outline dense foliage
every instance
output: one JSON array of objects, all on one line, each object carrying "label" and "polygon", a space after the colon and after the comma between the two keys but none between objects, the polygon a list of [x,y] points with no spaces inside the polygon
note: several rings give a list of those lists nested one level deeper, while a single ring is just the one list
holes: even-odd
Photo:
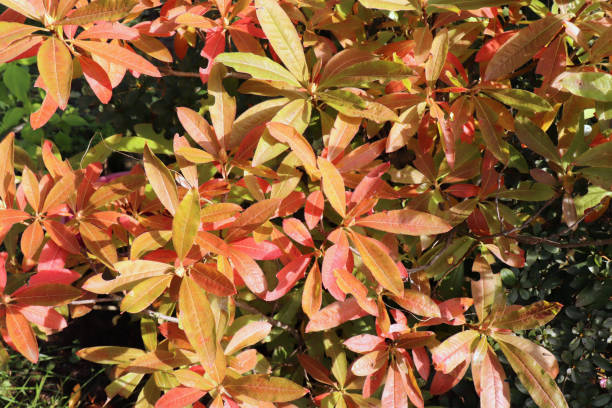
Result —
[{"label": "dense foliage", "polygon": [[36,364],[39,358],[37,336],[58,332],[99,305],[117,303],[121,312],[140,320],[143,348],[101,345],[78,350],[78,357],[112,367],[106,396],[130,398],[140,407],[176,408],[185,406],[238,407],[397,407],[480,403],[483,408],[535,403],[542,408],[609,404],[610,278],[609,197],[612,193],[612,76],[610,72],[612,6],[600,1],[429,1],[407,0],[312,1],[0,0],[6,9],[0,16],[1,124],[0,161],[0,273],[0,332],[6,344]]}]

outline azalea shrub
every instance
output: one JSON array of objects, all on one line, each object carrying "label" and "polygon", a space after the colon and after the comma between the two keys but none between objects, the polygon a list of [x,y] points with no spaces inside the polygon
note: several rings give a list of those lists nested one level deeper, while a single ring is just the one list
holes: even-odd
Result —
[{"label": "azalea shrub", "polygon": [[[114,105],[120,85],[138,77],[163,102],[168,83],[186,78],[199,85],[180,89],[194,104],[174,107],[162,120],[181,125],[170,141],[150,125],[139,125],[133,134],[91,138],[82,152],[67,159],[49,139],[26,151],[19,145],[21,127],[5,126],[0,148],[0,308],[1,360],[6,362],[11,348],[35,364],[39,358],[38,337],[56,333],[97,306],[110,304],[140,321],[143,348],[100,345],[79,350],[77,357],[108,366],[107,398],[131,398],[138,408],[225,407],[422,407],[436,403],[460,383],[470,382],[483,408],[510,407],[510,377],[515,378],[538,407],[567,407],[566,397],[556,382],[560,368],[554,355],[527,335],[552,321],[564,306],[543,296],[534,301],[513,279],[515,272],[534,269],[530,253],[544,249],[601,248],[612,243],[612,238],[585,239],[575,232],[606,214],[612,191],[612,76],[610,72],[612,6],[604,1],[358,0],[327,1],[223,0],[0,0],[0,64],[33,58],[44,99],[28,117],[28,132],[51,126],[56,115],[79,103],[72,89],[87,87],[100,111]],[[117,154],[129,156],[127,172],[112,172],[106,160]],[[552,234],[534,234],[546,213],[559,228]],[[607,362],[603,350],[592,348],[594,361]],[[23,92],[21,112],[30,112],[31,104]]]}]

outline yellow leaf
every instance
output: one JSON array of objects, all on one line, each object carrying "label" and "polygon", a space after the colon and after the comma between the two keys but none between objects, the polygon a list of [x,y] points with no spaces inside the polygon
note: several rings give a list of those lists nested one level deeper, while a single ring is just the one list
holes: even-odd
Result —
[{"label": "yellow leaf", "polygon": [[344,219],[346,215],[346,206],[345,187],[344,182],[340,173],[334,165],[327,159],[319,157],[317,161],[322,179],[322,190],[325,195],[336,212],[341,215]]},{"label": "yellow leaf", "polygon": [[199,195],[197,189],[190,189],[184,197],[177,209],[172,226],[172,240],[178,259],[182,261],[193,245],[198,228],[200,224],[200,212]]},{"label": "yellow leaf", "polygon": [[258,20],[272,47],[284,64],[295,77],[299,81],[303,84],[307,83],[309,79],[309,74],[302,45],[294,25],[288,16],[276,0],[256,0],[255,3]]},{"label": "yellow leaf", "polygon": [[178,192],[172,175],[160,159],[157,158],[147,145],[145,145],[143,157],[145,170],[146,175],[153,189],[160,201],[169,212],[173,215],[175,214],[179,205]]},{"label": "yellow leaf", "polygon": [[218,384],[222,382],[225,376],[226,363],[222,348],[216,339],[214,321],[215,321],[209,301],[205,293],[189,276],[183,278],[179,293],[179,302],[180,314],[179,320],[184,330],[186,335],[199,357],[203,367],[213,380]]}]

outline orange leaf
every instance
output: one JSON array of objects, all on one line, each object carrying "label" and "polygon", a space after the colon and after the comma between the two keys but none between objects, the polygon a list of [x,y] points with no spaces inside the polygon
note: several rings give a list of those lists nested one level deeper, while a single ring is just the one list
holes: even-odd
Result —
[{"label": "orange leaf", "polygon": [[336,117],[329,137],[327,159],[333,162],[337,157],[343,153],[346,148],[350,143],[358,131],[363,118],[346,116],[340,112]]},{"label": "orange leaf", "polygon": [[393,300],[403,308],[418,315],[426,317],[441,317],[440,309],[436,303],[430,297],[425,294],[413,289],[404,289],[404,294],[400,297],[394,296]]},{"label": "orange leaf", "polygon": [[256,374],[244,376],[238,378],[228,377],[224,385],[229,394],[238,398],[242,396],[260,401],[275,402],[288,402],[299,398],[308,393],[308,390],[296,384],[288,379],[280,377],[270,377],[266,375],[260,375]]},{"label": "orange leaf", "polygon": [[59,306],[64,305],[80,297],[82,293],[81,290],[68,285],[52,283],[26,287],[21,288],[12,294],[12,297],[19,303],[28,305],[49,306]]},{"label": "orange leaf", "polygon": [[381,400],[382,406],[390,408],[408,408],[407,397],[407,392],[405,389],[402,379],[402,375],[396,364],[391,364],[388,370],[382,394]]},{"label": "orange leaf", "polygon": [[6,325],[8,333],[16,349],[26,358],[33,363],[37,363],[38,359],[38,349],[37,342],[30,324],[20,312],[13,306],[7,305],[6,308]]},{"label": "orange leaf", "polygon": [[228,343],[225,349],[225,355],[231,355],[245,348],[255,344],[267,337],[272,327],[271,323],[260,321],[255,321],[247,324],[236,331]]},{"label": "orange leaf", "polygon": [[153,303],[165,290],[170,285],[173,275],[168,274],[149,278],[140,282],[125,295],[120,304],[120,309],[122,312],[126,311],[130,313],[139,313]]},{"label": "orange leaf", "polygon": [[111,268],[112,268],[114,263],[118,261],[116,250],[111,239],[107,233],[94,225],[87,222],[81,222],[79,225],[79,231],[84,243],[88,250],[92,253],[101,261]]},{"label": "orange leaf", "polygon": [[73,71],[72,57],[70,51],[62,41],[53,36],[51,36],[42,44],[38,52],[37,58],[38,68],[48,92],[62,110],[66,108],[70,94],[70,88],[72,79]]},{"label": "orange leaf", "polygon": [[197,143],[207,152],[215,157],[219,158],[219,142],[210,126],[202,116],[196,112],[188,108],[182,107],[177,107],[177,115],[180,122],[187,132],[193,139]]},{"label": "orange leaf", "polygon": [[358,319],[369,314],[361,308],[355,298],[348,298],[348,300],[335,302],[327,306],[313,314],[305,329],[306,333],[326,330],[334,328],[348,321]]},{"label": "orange leaf", "polygon": [[300,244],[309,247],[314,248],[314,243],[310,234],[308,230],[304,224],[296,218],[291,217],[283,219],[283,229],[286,234]]},{"label": "orange leaf", "polygon": [[388,253],[373,239],[350,230],[350,236],[356,247],[365,265],[370,271],[378,283],[384,288],[388,290],[397,296],[401,296],[404,290],[404,286],[399,269]]},{"label": "orange leaf", "polygon": [[304,215],[306,223],[309,229],[313,230],[316,225],[322,218],[324,207],[324,198],[323,194],[320,190],[316,190],[308,195],[304,209]]},{"label": "orange leaf", "polygon": [[433,235],[447,232],[453,227],[444,220],[429,213],[417,211],[406,208],[401,210],[384,211],[367,216],[356,221],[356,225],[367,227],[387,232],[398,234],[412,235],[416,236],[421,235]]},{"label": "orange leaf", "polygon": [[63,249],[72,254],[80,254],[80,245],[74,233],[63,224],[50,219],[45,219],[42,221],[45,229],[55,243]]},{"label": "orange leaf", "polygon": [[22,235],[20,245],[21,243],[21,249],[24,255],[28,259],[34,259],[38,251],[42,245],[42,242],[44,238],[44,232],[40,223],[38,220],[36,220],[26,228]]},{"label": "orange leaf", "polygon": [[308,274],[305,281],[301,299],[302,309],[307,316],[312,317],[321,308],[322,298],[322,282],[321,273],[317,262],[315,262]]},{"label": "orange leaf", "polygon": [[30,123],[31,127],[35,130],[40,128],[46,124],[56,112],[58,108],[58,106],[54,99],[48,94],[47,94],[43,100],[42,104],[38,110],[30,114]]},{"label": "orange leaf", "polygon": [[191,388],[179,386],[167,391],[155,404],[155,408],[183,408],[196,402],[209,392],[195,388]]},{"label": "orange leaf", "polygon": [[317,173],[317,163],[315,154],[309,142],[292,126],[279,122],[271,122],[267,124],[267,129],[272,137],[282,143],[287,144],[299,159],[308,173],[312,175]]},{"label": "orange leaf", "polygon": [[352,274],[343,269],[334,269],[333,273],[336,279],[336,283],[343,292],[347,294],[352,294],[356,299],[361,308],[370,314],[376,316],[378,315],[378,309],[376,303],[371,299],[367,297],[368,290],[364,284]]},{"label": "orange leaf", "polygon": [[27,201],[35,212],[38,213],[40,206],[40,198],[39,183],[37,178],[35,174],[25,165],[22,174],[21,186]]},{"label": "orange leaf", "polygon": [[5,203],[6,207],[11,208],[14,200],[16,190],[15,186],[14,163],[14,140],[15,136],[13,132],[10,132],[0,143],[0,157],[4,158],[0,162],[0,199]]},{"label": "orange leaf", "polygon": [[236,115],[236,102],[235,98],[229,95],[225,90],[222,82],[227,72],[223,64],[216,63],[212,67],[208,82],[208,93],[213,96],[215,101],[213,105],[209,107],[209,111],[213,127],[221,148],[225,149],[229,143],[230,138],[233,125]]},{"label": "orange leaf", "polygon": [[0,225],[2,229],[6,228],[10,228],[13,224],[21,222],[33,217],[31,215],[23,211],[9,208],[10,209],[0,209]]},{"label": "orange leaf", "polygon": [[74,40],[74,44],[88,52],[110,62],[143,74],[155,77],[161,77],[160,73],[156,67],[144,58],[130,50],[117,44],[93,41],[79,40]]},{"label": "orange leaf", "polygon": [[259,227],[275,215],[282,200],[278,198],[273,198],[260,201],[248,207],[245,211],[241,213],[233,224],[226,237],[227,241],[233,241],[242,238]]},{"label": "orange leaf", "polygon": [[160,61],[168,63],[173,63],[173,58],[170,52],[162,42],[156,38],[144,35],[141,35],[138,39],[131,40],[131,44],[146,54]]},{"label": "orange leaf", "polygon": [[112,96],[112,85],[106,71],[97,63],[91,59],[80,54],[78,58],[84,76],[94,93],[103,104],[107,104],[110,100]]},{"label": "orange leaf", "polygon": [[76,191],[76,176],[70,171],[64,170],[64,175],[60,180],[55,183],[44,199],[44,203],[41,212],[47,212],[60,204],[65,203]]},{"label": "orange leaf", "polygon": [[10,61],[29,51],[34,49],[43,41],[45,37],[36,35],[31,35],[26,37],[19,40],[13,42],[8,46],[0,50],[0,63],[5,63]]},{"label": "orange leaf", "polygon": [[436,370],[439,370],[446,374],[450,373],[454,369],[460,364],[468,359],[470,355],[470,349],[472,344],[480,335],[476,330],[467,330],[458,333],[450,337],[432,350],[432,360],[435,366]]},{"label": "orange leaf", "polygon": [[192,266],[190,273],[191,278],[204,290],[217,296],[230,296],[236,294],[236,289],[232,281],[227,278],[224,274],[218,271],[216,266],[209,264],[197,263]]}]

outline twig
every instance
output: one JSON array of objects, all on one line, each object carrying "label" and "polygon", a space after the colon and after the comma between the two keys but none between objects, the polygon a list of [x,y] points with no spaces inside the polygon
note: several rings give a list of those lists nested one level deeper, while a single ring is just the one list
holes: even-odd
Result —
[{"label": "twig", "polygon": [[[121,296],[111,295],[110,297],[91,299],[77,300],[69,303],[69,305],[92,305],[94,310],[118,310],[117,306],[113,305],[108,305],[102,306],[98,304],[104,303],[119,302],[123,299]],[[142,313],[152,317],[164,320],[171,322],[178,323],[178,318],[173,317],[169,316],[163,314],[149,309],[145,309]]]},{"label": "twig", "polygon": [[149,309],[146,309],[142,312],[151,317],[152,317],[171,322],[176,323],[178,324],[179,322],[178,318],[169,316],[163,314]]},{"label": "twig", "polygon": [[498,237],[503,236],[509,236],[509,235],[522,230],[529,226],[536,218],[540,216],[543,211],[552,204],[555,200],[559,198],[560,194],[557,192],[554,197],[548,200],[539,210],[520,225],[509,230],[502,231],[498,233],[490,235],[484,236],[475,236],[476,239],[489,239]]},{"label": "twig", "polygon": [[555,247],[560,248],[576,248],[592,246],[599,246],[608,245],[612,244],[612,238],[600,239],[596,240],[579,242],[573,243],[563,243],[555,241],[550,239],[527,235],[520,235],[513,238],[521,242],[529,244],[544,244]]},{"label": "twig", "polygon": [[105,298],[88,299],[82,300],[78,300],[71,302],[70,301],[70,305],[91,305],[95,304],[102,303],[116,302],[121,300],[121,297],[117,296],[111,296],[113,297]]},{"label": "twig", "polygon": [[424,265],[412,268],[406,269],[406,272],[409,276],[405,280],[409,279],[410,275],[424,270],[428,268],[434,264],[438,261],[445,251],[450,245],[454,236],[454,229],[448,236],[444,247],[428,262]]},{"label": "twig", "polygon": [[168,68],[161,67],[160,72],[165,76],[190,77],[188,78],[198,78],[200,77],[199,73],[190,72],[176,71],[168,67]]},{"label": "twig", "polygon": [[254,307],[240,300],[235,299],[235,304],[240,308],[251,313],[260,315],[267,321],[274,326],[289,332],[297,339],[300,340],[301,336],[299,332],[295,329],[271,317],[265,315],[260,311]]}]

